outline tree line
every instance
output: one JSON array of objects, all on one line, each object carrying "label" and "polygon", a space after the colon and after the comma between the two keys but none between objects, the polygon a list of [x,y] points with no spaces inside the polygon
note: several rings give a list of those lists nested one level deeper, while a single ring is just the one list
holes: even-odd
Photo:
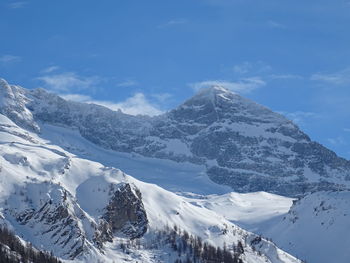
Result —
[{"label": "tree line", "polygon": [[0,227],[0,262],[3,263],[63,263],[55,257],[50,253],[49,253],[35,249],[30,243],[23,244],[19,238],[10,230],[4,227]]},{"label": "tree line", "polygon": [[183,231],[176,226],[172,228],[167,227],[163,230],[155,231],[154,236],[151,240],[145,240],[143,241],[139,239],[132,240],[119,244],[124,253],[129,253],[129,249],[163,249],[167,247],[174,252],[177,258],[175,259],[174,263],[244,263],[241,257],[244,253],[244,247],[241,241],[238,241],[237,244],[232,244],[229,249],[225,244],[223,248],[214,246],[206,242],[203,242],[201,238],[190,234],[186,231]]}]

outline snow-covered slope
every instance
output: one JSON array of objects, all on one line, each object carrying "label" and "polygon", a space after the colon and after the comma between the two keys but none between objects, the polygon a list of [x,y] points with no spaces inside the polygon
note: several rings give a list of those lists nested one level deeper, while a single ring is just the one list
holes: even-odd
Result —
[{"label": "snow-covered slope", "polygon": [[[245,262],[299,262],[298,260],[279,249],[271,242],[264,239],[237,226],[218,213],[198,204],[195,198],[180,196],[152,184],[142,182],[113,167],[107,167],[99,163],[82,158],[41,137],[41,135],[19,127],[11,120],[0,113],[0,223],[12,228],[17,235],[30,242],[37,248],[49,251],[66,260],[89,262],[114,262],[132,261],[145,262],[174,262],[179,254],[165,244],[155,249],[145,246],[160,230],[175,226],[193,235],[201,237],[203,241],[216,246],[226,245],[228,249],[233,249],[232,244],[244,243],[244,253],[239,257]],[[136,238],[141,245],[131,246],[126,254],[120,245]]]},{"label": "snow-covered slope", "polygon": [[264,192],[243,193],[245,194],[231,192],[223,195],[192,196],[191,200],[192,204],[205,207],[223,216],[227,219],[250,231],[256,231],[266,224],[281,217],[285,216],[288,212],[293,202],[293,199]]},{"label": "snow-covered slope", "polygon": [[101,106],[67,101],[42,89],[28,90],[15,86],[8,85],[3,79],[0,86],[0,93],[5,98],[0,105],[0,112],[9,117],[17,124],[23,127],[38,131],[40,122],[57,126],[57,125],[76,130],[81,136],[97,145],[119,152],[185,163],[202,166],[200,174],[209,176],[212,181],[222,185],[226,185],[239,192],[265,191],[288,196],[299,196],[311,191],[349,188],[350,162],[339,157],[333,152],[313,141],[290,121],[262,106],[220,87],[215,87],[203,90],[170,112],[156,117],[132,116],[110,110]]},{"label": "snow-covered slope", "polygon": [[264,235],[272,238],[274,242],[287,251],[310,263],[334,262],[341,263],[348,263],[350,258],[350,253],[349,249],[350,243],[349,231],[350,227],[350,192],[346,191],[336,191],[334,192],[317,192],[309,195],[295,202],[287,215],[277,220],[272,220],[270,224],[266,224],[258,231]]}]

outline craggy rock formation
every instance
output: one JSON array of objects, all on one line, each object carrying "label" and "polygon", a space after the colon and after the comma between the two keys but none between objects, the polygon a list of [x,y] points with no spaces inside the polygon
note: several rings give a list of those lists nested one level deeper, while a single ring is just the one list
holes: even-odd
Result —
[{"label": "craggy rock formation", "polygon": [[106,208],[106,212],[103,217],[108,223],[111,227],[112,231],[117,233],[119,232],[131,238],[136,238],[140,237],[147,231],[147,227],[148,221],[145,209],[143,205],[140,191],[135,187],[133,190],[129,183],[124,184],[115,192]]},{"label": "craggy rock formation", "polygon": [[59,251],[58,256],[67,259],[73,259],[92,246],[91,238],[88,233],[94,231],[96,224],[87,217],[77,204],[71,194],[66,190],[58,185],[48,182],[36,184],[32,183],[16,190],[7,201],[6,215],[15,223],[20,224],[20,232],[29,233],[34,236],[34,246],[39,247],[50,248],[55,251]]},{"label": "craggy rock formation", "polygon": [[[6,217],[11,219],[12,223],[19,226],[19,233],[30,233],[33,237],[33,244],[37,247],[56,251],[58,256],[65,259],[73,259],[85,252],[91,251],[91,249],[98,249],[102,251],[104,242],[112,242],[114,234],[123,234],[131,239],[141,237],[147,230],[147,226],[148,222],[146,212],[143,205],[140,191],[134,186],[132,186],[128,183],[123,183],[116,185],[110,185],[110,189],[117,189],[112,191],[109,202],[104,209],[105,213],[100,215],[98,219],[94,220],[80,207],[76,199],[65,189],[61,186],[50,182],[44,182],[42,183],[30,183],[16,190],[9,198],[5,209]],[[94,196],[91,192],[91,198],[99,198],[99,196]]]}]

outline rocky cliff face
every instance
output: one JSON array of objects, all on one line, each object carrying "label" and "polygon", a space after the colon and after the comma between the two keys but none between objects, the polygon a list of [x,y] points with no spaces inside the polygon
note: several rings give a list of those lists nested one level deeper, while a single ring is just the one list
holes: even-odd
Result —
[{"label": "rocky cliff face", "polygon": [[141,237],[147,230],[148,221],[145,209],[142,202],[141,192],[136,188],[132,189],[130,184],[122,184],[114,193],[109,203],[106,208],[106,211],[103,217],[108,223],[111,227],[112,231],[116,233],[121,233],[132,239]]},{"label": "rocky cliff face", "polygon": [[350,171],[350,162],[338,157],[335,153],[314,142],[295,125],[284,117],[238,95],[221,88],[213,88],[202,91],[179,107],[168,114],[167,122],[163,123],[157,130],[163,130],[167,132],[157,134],[161,137],[177,136],[188,145],[192,154],[207,164],[207,173],[214,182],[231,186],[236,191],[243,192],[264,191],[291,196],[301,195],[305,192],[324,189],[343,188],[335,182],[343,182],[346,186]]},{"label": "rocky cliff face", "polygon": [[[110,184],[110,199],[103,210],[105,213],[93,218],[82,209],[76,199],[63,187],[48,181],[41,183],[30,183],[16,189],[6,201],[5,212],[5,217],[14,225],[18,225],[18,233],[26,236],[29,232],[32,237],[32,241],[35,246],[50,251],[57,251],[56,255],[65,259],[72,259],[97,249],[103,249],[104,243],[113,241],[114,232],[122,233],[125,237],[132,238],[141,237],[147,230],[148,221],[139,190],[134,186],[133,188],[127,183],[119,185]],[[100,198],[98,196],[91,194],[90,198]]]},{"label": "rocky cliff face", "polygon": [[25,94],[25,90],[20,87],[8,84],[5,80],[0,78],[0,113],[7,116],[11,119],[16,123],[20,124],[23,128],[28,128],[35,131],[40,131],[38,126],[33,119],[33,115],[31,113],[26,107],[26,106],[29,101]]},{"label": "rocky cliff face", "polygon": [[121,152],[132,152],[151,157],[206,165],[208,175],[213,182],[230,186],[237,192],[266,191],[288,196],[299,196],[311,191],[349,188],[350,182],[350,162],[338,156],[333,152],[313,141],[294,124],[279,114],[218,86],[203,90],[175,109],[163,115],[154,117],[133,116],[113,111],[100,106],[66,101],[59,97],[42,90],[27,90],[18,88],[24,104],[19,108],[12,108],[12,111],[20,113],[23,107],[34,119],[14,119],[18,124],[36,127],[38,122],[62,125],[78,129],[81,135],[92,142],[109,149]]},{"label": "rocky cliff face", "polygon": [[6,202],[5,215],[14,225],[19,225],[20,234],[29,233],[33,236],[33,242],[35,246],[49,250],[59,251],[58,256],[67,259],[73,259],[80,254],[92,248],[92,241],[90,233],[94,232],[96,225],[93,221],[89,220],[86,214],[79,207],[69,192],[58,185],[47,182],[41,183],[32,183],[28,184],[24,187],[18,188],[9,198]]}]

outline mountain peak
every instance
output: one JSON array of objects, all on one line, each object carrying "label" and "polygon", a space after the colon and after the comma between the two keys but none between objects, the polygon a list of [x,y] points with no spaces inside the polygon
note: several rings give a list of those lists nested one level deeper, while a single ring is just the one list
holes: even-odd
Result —
[{"label": "mountain peak", "polygon": [[1,88],[5,88],[9,86],[8,82],[4,79],[2,78],[0,78],[0,86]]},{"label": "mountain peak", "polygon": [[223,87],[224,86],[218,85],[212,85],[212,86],[205,88],[200,89],[197,93],[198,94],[212,94],[229,93],[234,93],[228,89]]},{"label": "mountain peak", "polygon": [[28,128],[34,131],[38,131],[40,130],[33,118],[32,114],[26,107],[28,100],[25,94],[25,90],[18,86],[13,85],[9,85],[5,79],[0,78],[0,114],[7,116],[18,125]]},{"label": "mountain peak", "polygon": [[213,85],[210,87],[204,88],[199,90],[194,96],[193,98],[201,98],[214,99],[218,96],[222,96],[227,98],[227,96],[231,96],[235,94],[230,90],[223,87],[219,85]]},{"label": "mountain peak", "polygon": [[[237,119],[237,116],[242,121],[252,122],[252,120],[260,122],[263,121],[278,123],[284,123],[289,122],[286,118],[255,102],[219,85],[213,85],[210,87],[201,89],[192,97],[186,101],[172,112],[176,112],[191,119],[198,117],[198,118],[207,120],[205,122],[211,122],[220,119]],[[208,115],[212,115],[216,117],[208,119]]]}]

